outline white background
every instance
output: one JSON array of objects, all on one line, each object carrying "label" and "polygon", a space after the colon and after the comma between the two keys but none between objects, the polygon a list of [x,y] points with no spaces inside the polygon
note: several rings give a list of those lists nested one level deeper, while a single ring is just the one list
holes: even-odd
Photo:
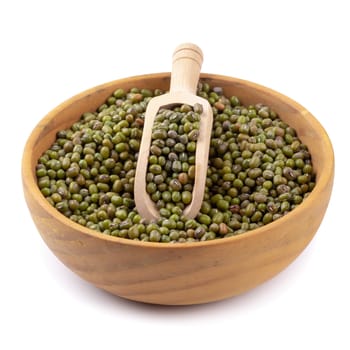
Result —
[{"label": "white background", "polygon": [[[349,328],[350,297],[349,276],[350,257],[349,200],[349,138],[350,132],[349,13],[347,1],[218,1],[125,1],[20,1],[1,1],[0,10],[0,140],[1,144],[0,173],[1,217],[0,264],[0,349],[7,349],[202,349],[350,349]],[[332,198],[326,215],[313,241],[294,263],[276,277],[246,294],[220,302],[190,307],[160,307],[127,301],[98,290],[75,275],[59,262],[43,242],[32,222],[23,198],[20,175],[21,159],[24,144],[31,131],[43,116],[61,102],[83,90],[108,81],[139,74],[169,71],[171,67],[171,55],[176,45],[188,41],[196,43],[204,52],[203,72],[234,76],[268,86],[296,100],[314,114],[329,133],[336,154],[336,174]]]}]

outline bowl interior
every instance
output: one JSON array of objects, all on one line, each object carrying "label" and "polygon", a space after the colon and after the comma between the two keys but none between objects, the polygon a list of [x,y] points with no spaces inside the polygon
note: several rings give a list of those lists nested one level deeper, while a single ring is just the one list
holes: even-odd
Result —
[{"label": "bowl interior", "polygon": [[[212,86],[219,86],[224,88],[224,93],[229,96],[236,95],[244,105],[262,103],[267,105],[277,112],[282,119],[296,130],[299,138],[307,145],[312,156],[313,166],[316,173],[317,187],[321,187],[324,181],[328,182],[332,176],[334,155],[328,135],[320,124],[308,110],[293,100],[277,92],[257,84],[243,80],[229,77],[202,73],[200,78]],[[154,89],[158,88],[166,91],[170,85],[170,73],[159,73],[122,79],[108,83],[81,93],[63,103],[50,112],[37,126],[32,133],[25,151],[30,153],[31,182],[35,184],[35,166],[39,157],[54,142],[57,131],[68,128],[79,119],[83,112],[94,111],[111,95],[116,88],[121,87],[127,90],[134,87]]]}]

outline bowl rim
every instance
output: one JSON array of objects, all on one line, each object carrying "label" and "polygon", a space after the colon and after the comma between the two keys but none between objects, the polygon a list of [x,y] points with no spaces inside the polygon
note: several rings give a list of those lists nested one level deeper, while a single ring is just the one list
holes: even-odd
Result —
[{"label": "bowl rim", "polygon": [[170,72],[165,72],[161,73],[151,73],[133,76],[114,80],[92,87],[70,97],[58,105],[46,114],[37,124],[31,132],[24,146],[22,158],[22,181],[23,185],[41,208],[48,213],[62,224],[91,237],[112,243],[129,246],[136,246],[140,248],[173,249],[188,249],[199,248],[207,246],[218,246],[232,242],[240,242],[241,240],[253,238],[258,235],[262,235],[267,231],[274,228],[296,219],[305,208],[311,207],[319,201],[319,196],[330,183],[333,184],[334,174],[334,153],[331,141],[326,131],[318,120],[305,108],[297,102],[283,94],[263,85],[246,80],[228,76],[209,73],[201,73],[200,78],[212,79],[213,78],[223,80],[232,83],[233,80],[252,88],[270,93],[275,95],[286,103],[293,106],[297,110],[308,120],[319,136],[328,151],[329,162],[329,166],[316,174],[315,186],[308,196],[296,207],[285,215],[275,221],[255,229],[249,230],[239,235],[206,241],[176,243],[164,242],[150,242],[140,241],[108,235],[94,230],[73,221],[61,213],[50,204],[41,193],[36,180],[35,174],[31,168],[32,150],[38,135],[42,130],[45,121],[51,120],[53,116],[68,106],[73,102],[87,95],[117,83],[121,84],[126,81],[153,78],[170,78]]}]

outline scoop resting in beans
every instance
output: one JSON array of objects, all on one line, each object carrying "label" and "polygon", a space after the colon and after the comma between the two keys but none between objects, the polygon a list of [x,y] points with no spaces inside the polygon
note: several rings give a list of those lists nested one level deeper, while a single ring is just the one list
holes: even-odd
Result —
[{"label": "scoop resting in beans", "polygon": [[244,106],[236,96],[226,96],[222,87],[212,87],[200,80],[197,91],[198,95],[208,100],[212,108],[214,117],[211,139],[204,197],[200,211],[195,219],[188,220],[183,214],[184,208],[191,202],[195,175],[196,142],[200,134],[199,123],[202,111],[201,105],[180,105],[159,109],[154,122],[146,178],[146,191],[159,210],[161,216],[159,220],[148,222],[139,215],[135,206],[133,191],[136,165],[142,134],[145,110],[151,98],[164,93],[164,91],[135,88],[128,90],[118,89],[94,112],[86,112],[68,129],[59,131],[53,144],[39,159],[36,168],[38,186],[49,203],[72,221],[104,234],[134,240],[169,243],[205,241],[235,236],[268,224],[287,214],[302,203],[315,186],[315,176],[309,151],[299,138],[295,130],[287,124],[270,107],[260,103]]}]

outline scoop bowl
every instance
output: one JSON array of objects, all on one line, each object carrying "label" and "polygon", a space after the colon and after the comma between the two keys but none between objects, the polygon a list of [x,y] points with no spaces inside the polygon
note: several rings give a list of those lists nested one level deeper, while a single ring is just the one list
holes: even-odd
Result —
[{"label": "scoop bowl", "polygon": [[147,303],[170,305],[184,305],[206,303],[224,299],[246,292],[274,276],[288,266],[305,248],[313,238],[325,214],[331,194],[334,174],[334,157],[331,142],[325,130],[315,117],[297,102],[273,90],[251,82],[230,77],[201,73],[201,80],[213,86],[221,86],[226,96],[236,95],[244,105],[262,103],[269,106],[279,114],[282,119],[296,130],[300,139],[309,147],[316,175],[316,185],[308,197],[295,209],[283,217],[267,225],[237,236],[205,242],[183,243],[155,243],[136,241],[104,235],[75,223],[60,213],[48,203],[38,188],[35,172],[36,161],[55,139],[57,131],[69,127],[78,120],[83,112],[94,111],[100,105],[118,88],[129,89],[133,87],[166,90],[170,81],[170,73],[159,73],[132,77],[113,81],[90,89],[67,100],[47,114],[34,129],[29,137],[25,146],[22,161],[22,179],[25,198],[33,220],[41,236],[49,248],[61,262],[78,275],[97,287],[124,298]]}]

